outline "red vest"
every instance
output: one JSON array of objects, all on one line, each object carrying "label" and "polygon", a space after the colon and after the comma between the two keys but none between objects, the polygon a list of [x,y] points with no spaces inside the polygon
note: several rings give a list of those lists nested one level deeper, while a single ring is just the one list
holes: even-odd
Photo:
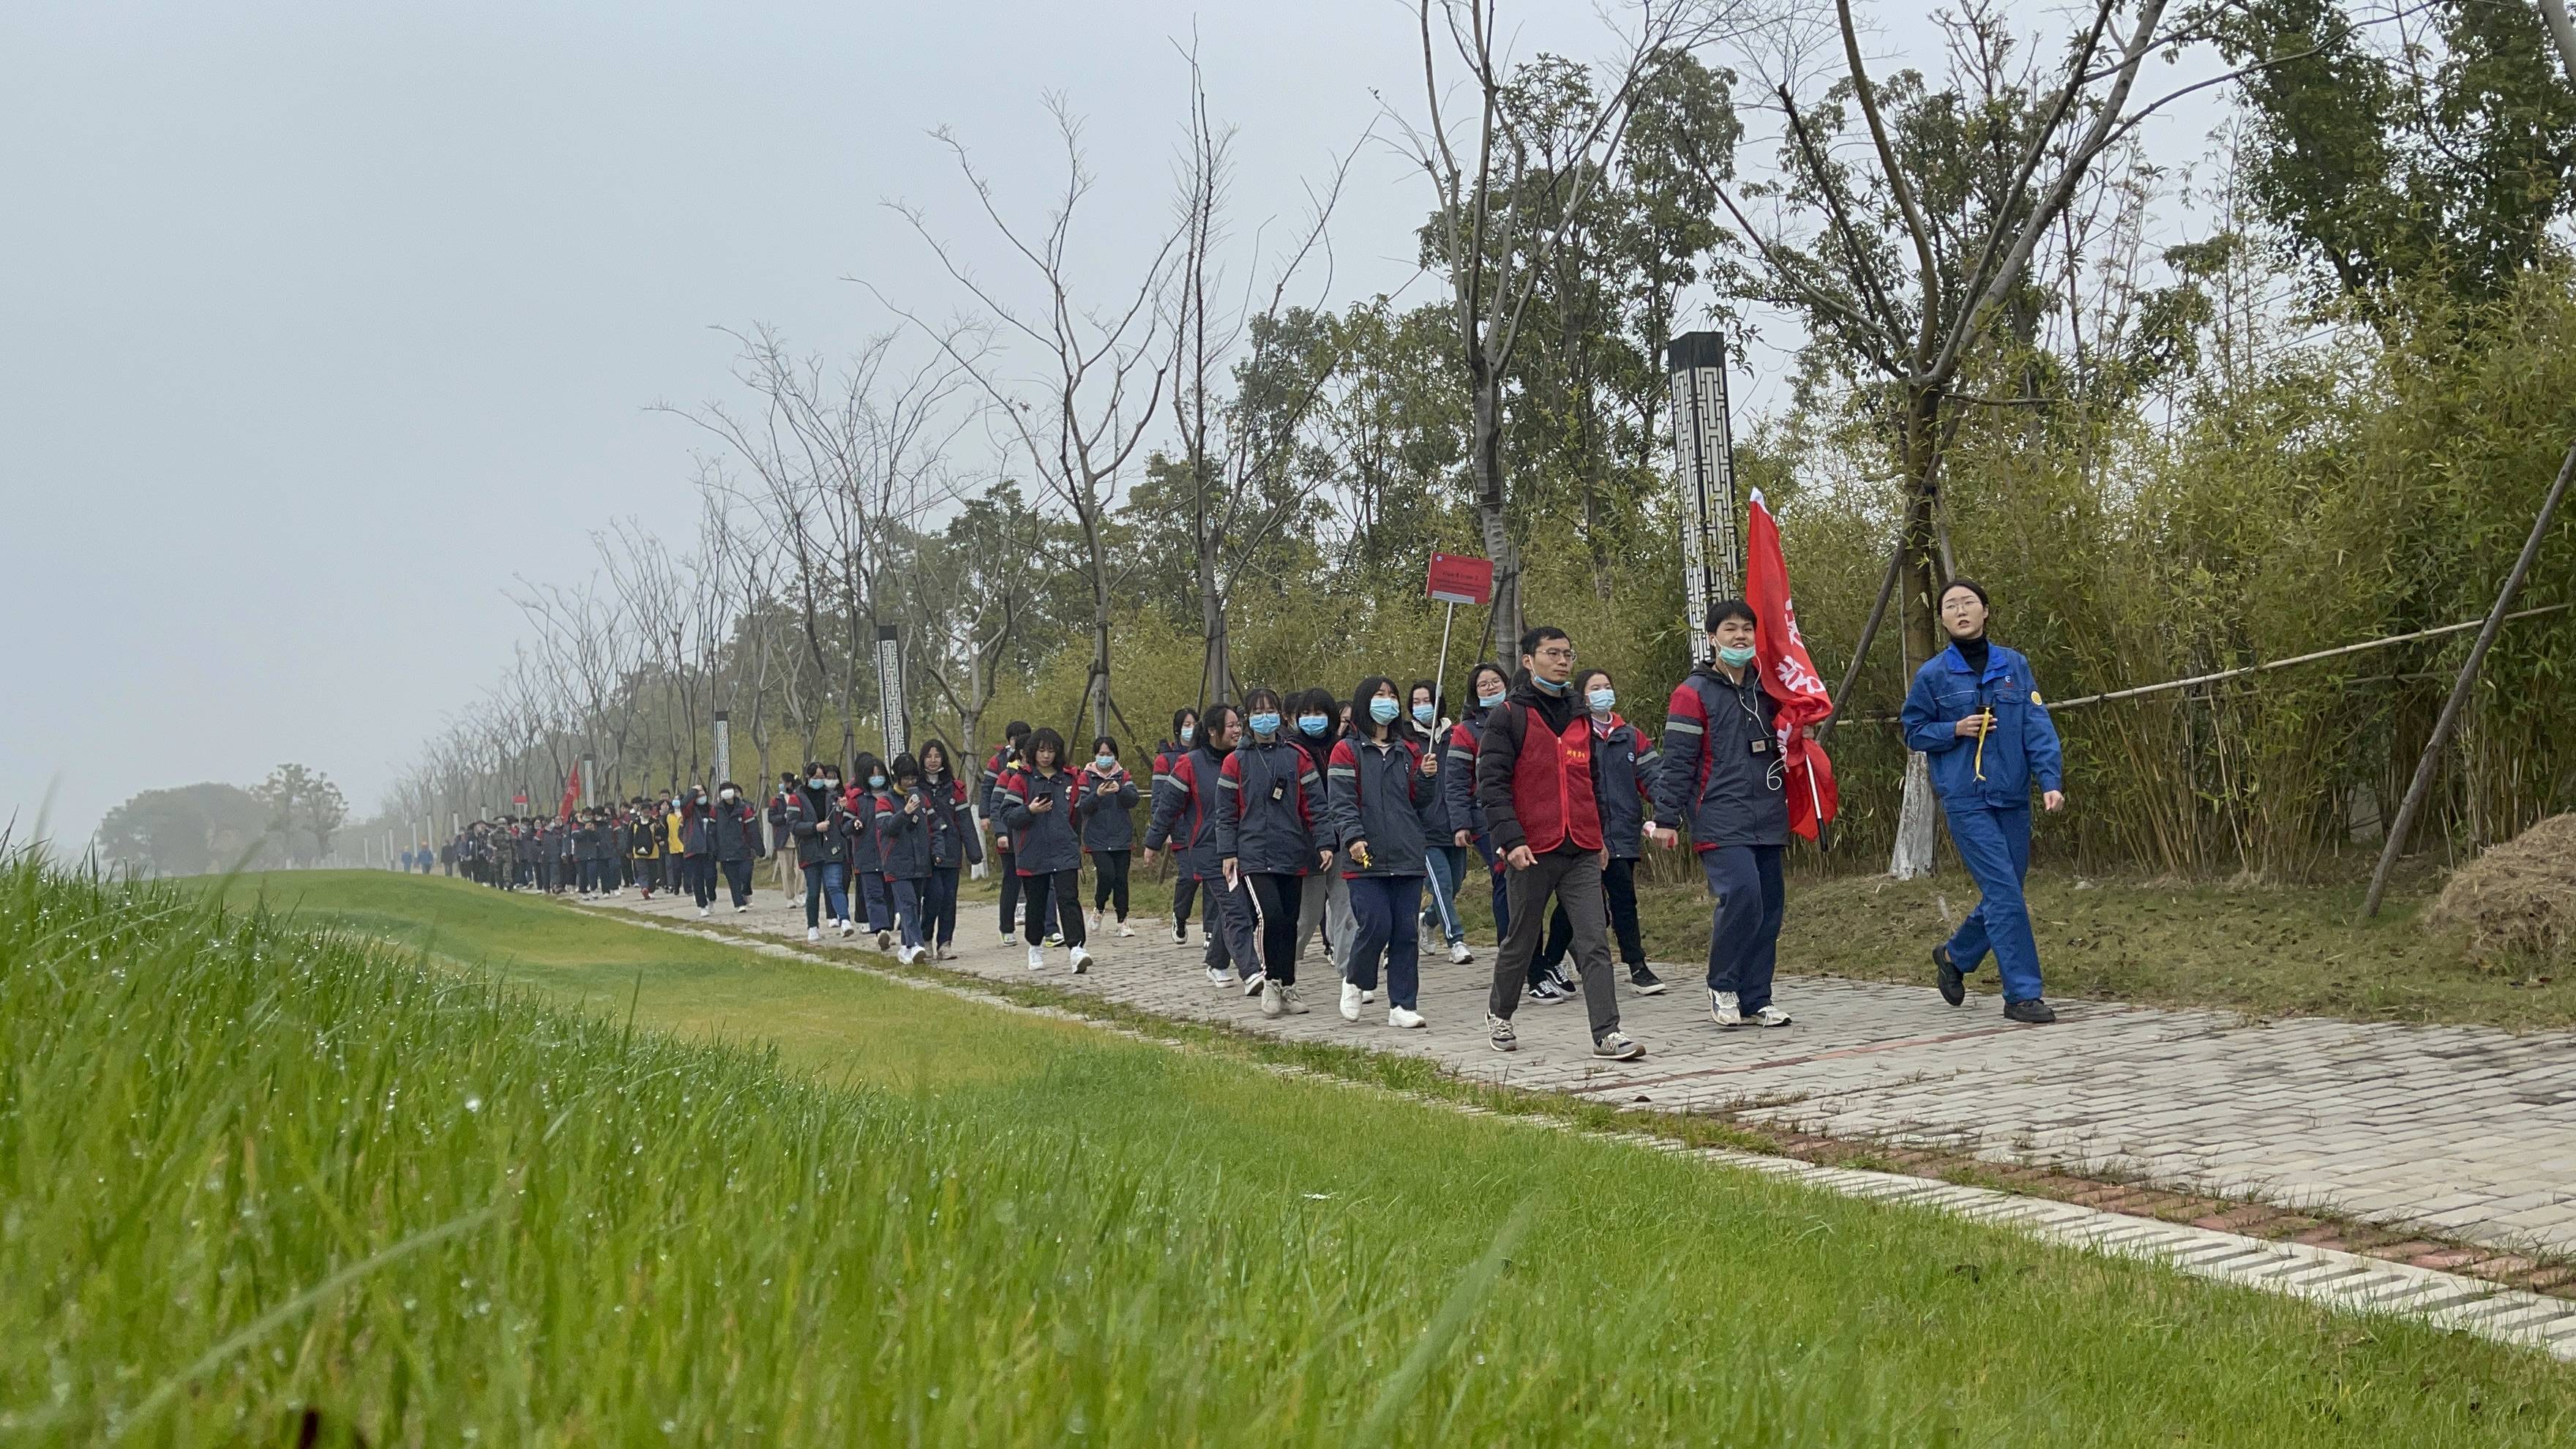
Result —
[{"label": "red vest", "polygon": [[1590,771],[1592,736],[1588,721],[1578,712],[1563,737],[1551,734],[1535,711],[1523,710],[1525,728],[1513,775],[1513,805],[1530,850],[1543,855],[1563,845],[1569,836],[1581,850],[1602,849],[1603,837]]}]

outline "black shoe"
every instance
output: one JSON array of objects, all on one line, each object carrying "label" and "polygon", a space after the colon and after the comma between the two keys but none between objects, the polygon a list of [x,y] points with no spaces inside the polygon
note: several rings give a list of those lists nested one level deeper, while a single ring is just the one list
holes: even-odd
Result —
[{"label": "black shoe", "polygon": [[2057,1020],[2055,1012],[2040,998],[2029,998],[2021,1000],[2008,1002],[2002,1012],[2008,1020],[2026,1024],[2052,1024]]},{"label": "black shoe", "polygon": [[1633,989],[1640,995],[1654,995],[1664,993],[1665,985],[1648,966],[1641,963],[1632,967],[1630,974]]},{"label": "black shoe", "polygon": [[1932,958],[1936,968],[1936,981],[1941,997],[1950,1005],[1955,1007],[1963,1005],[1965,996],[1964,975],[1956,966],[1947,945],[1933,948]]},{"label": "black shoe", "polygon": [[1555,1002],[1569,999],[1570,993],[1558,985],[1554,977],[1543,975],[1527,987],[1526,994],[1533,1000],[1544,1002]]}]

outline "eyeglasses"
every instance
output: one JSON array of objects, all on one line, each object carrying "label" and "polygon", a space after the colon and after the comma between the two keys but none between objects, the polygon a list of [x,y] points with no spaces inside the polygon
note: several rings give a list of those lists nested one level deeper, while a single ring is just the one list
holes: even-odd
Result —
[{"label": "eyeglasses", "polygon": [[1567,646],[1544,647],[1535,652],[1534,657],[1556,661],[1573,662],[1576,656],[1574,650]]}]

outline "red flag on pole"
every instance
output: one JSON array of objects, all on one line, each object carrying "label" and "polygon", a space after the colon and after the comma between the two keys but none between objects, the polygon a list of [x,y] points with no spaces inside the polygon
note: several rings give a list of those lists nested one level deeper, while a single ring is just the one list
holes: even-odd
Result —
[{"label": "red flag on pole", "polygon": [[1789,581],[1777,525],[1759,490],[1750,499],[1745,552],[1746,599],[1756,616],[1756,660],[1766,690],[1776,705],[1791,829],[1811,841],[1818,837],[1820,824],[1830,822],[1838,808],[1838,793],[1827,753],[1803,732],[1833,713],[1829,691],[1813,667],[1796,622]]},{"label": "red flag on pole", "polygon": [[559,808],[559,820],[569,822],[570,817],[580,797],[581,783],[580,767],[577,761],[571,769],[566,789]]}]

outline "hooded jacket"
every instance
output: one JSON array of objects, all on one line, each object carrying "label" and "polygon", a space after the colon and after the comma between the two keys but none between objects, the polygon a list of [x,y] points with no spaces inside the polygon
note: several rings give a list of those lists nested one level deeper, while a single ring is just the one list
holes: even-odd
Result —
[{"label": "hooded jacket", "polygon": [[1079,772],[1081,837],[1085,851],[1128,850],[1134,846],[1135,832],[1132,810],[1141,797],[1134,779],[1121,765],[1104,777],[1087,765]]},{"label": "hooded jacket", "polygon": [[1325,805],[1322,779],[1304,749],[1280,736],[1269,742],[1247,741],[1228,754],[1220,772],[1216,843],[1219,859],[1235,859],[1242,873],[1304,875],[1317,868],[1318,836]]},{"label": "hooded jacket", "polygon": [[1654,811],[1654,787],[1660,755],[1631,723],[1614,712],[1606,729],[1594,722],[1596,774],[1599,785],[1598,805],[1606,844],[1614,860],[1641,858],[1643,830],[1648,821],[1662,818]]},{"label": "hooded jacket", "polygon": [[[1002,820],[1011,835],[1016,873],[1025,877],[1080,869],[1081,857],[1074,794],[1077,780],[1073,771],[1057,769],[1050,776],[1029,767],[1013,769],[1002,775],[998,790],[1003,809]],[[1042,797],[1053,800],[1053,807],[1041,813],[1029,807]]]},{"label": "hooded jacket", "polygon": [[848,817],[835,790],[814,790],[809,786],[788,794],[782,807],[789,834],[796,844],[800,866],[849,862],[849,847],[845,823]]},{"label": "hooded jacket", "polygon": [[[1436,794],[1436,781],[1421,775],[1422,747],[1400,730],[1385,745],[1351,734],[1336,742],[1327,769],[1327,811],[1343,877],[1420,877],[1427,873],[1420,807],[1422,799]],[[1363,867],[1351,853],[1352,846],[1365,841],[1370,859]]]},{"label": "hooded jacket", "polygon": [[1446,819],[1452,831],[1466,830],[1474,834],[1484,834],[1488,824],[1478,797],[1476,762],[1481,734],[1491,713],[1481,707],[1470,710],[1451,726],[1443,751],[1439,781]]},{"label": "hooded jacket", "polygon": [[709,805],[713,852],[721,861],[748,861],[762,854],[758,810],[738,795],[733,802],[716,799]]},{"label": "hooded jacket", "polygon": [[1700,665],[1675,689],[1669,702],[1656,797],[1656,819],[1687,827],[1696,852],[1737,845],[1784,846],[1789,832],[1783,767],[1773,705],[1754,669],[1746,668],[1741,683],[1729,680],[1717,664]]},{"label": "hooded jacket", "polygon": [[875,842],[885,880],[928,880],[932,865],[932,840],[928,801],[922,797],[916,781],[916,791],[908,793],[893,785],[873,797],[875,809]]},{"label": "hooded jacket", "polygon": [[979,831],[975,828],[966,785],[944,771],[922,777],[919,792],[923,796],[929,821],[932,864],[937,867],[954,868],[967,863],[979,863],[985,858]]},{"label": "hooded jacket", "polygon": [[1216,818],[1224,756],[1202,747],[1193,748],[1173,759],[1152,813],[1144,845],[1149,850],[1160,850],[1168,844],[1174,853],[1176,868],[1193,880],[1221,880],[1221,864],[1216,849]]}]

